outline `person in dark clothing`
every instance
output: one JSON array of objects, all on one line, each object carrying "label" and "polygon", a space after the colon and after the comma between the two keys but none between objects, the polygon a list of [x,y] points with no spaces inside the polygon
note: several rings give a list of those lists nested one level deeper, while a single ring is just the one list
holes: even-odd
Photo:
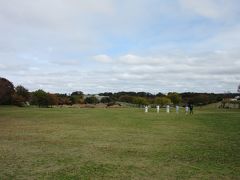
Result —
[{"label": "person in dark clothing", "polygon": [[193,114],[193,105],[191,104],[189,105],[190,113],[191,114]]}]

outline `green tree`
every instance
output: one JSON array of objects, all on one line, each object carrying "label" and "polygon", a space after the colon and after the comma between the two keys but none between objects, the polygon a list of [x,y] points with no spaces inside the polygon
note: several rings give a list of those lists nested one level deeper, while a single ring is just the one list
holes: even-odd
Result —
[{"label": "green tree", "polygon": [[83,97],[84,97],[84,93],[81,91],[74,91],[76,92],[72,92],[70,98],[69,96],[71,103],[72,104],[80,104],[84,102]]},{"label": "green tree", "polygon": [[30,94],[28,90],[29,89],[27,89],[24,87],[20,85],[15,88],[15,92],[18,96],[22,96],[23,97],[25,102],[29,100],[30,96]]},{"label": "green tree", "polygon": [[149,103],[147,99],[142,97],[135,97],[133,103],[139,105],[139,106],[144,105],[148,105]]},{"label": "green tree", "polygon": [[33,91],[32,104],[37,105],[40,107],[48,107],[49,103],[48,98],[48,93],[47,93],[44,91],[40,89],[38,90],[34,92]]},{"label": "green tree", "polygon": [[123,95],[119,97],[119,101],[123,102],[132,103],[133,103],[134,99],[134,97],[129,95]]},{"label": "green tree", "polygon": [[171,93],[168,93],[167,97],[169,98],[174,105],[176,105],[180,103],[182,99],[180,95],[178,93],[174,92],[169,92]]},{"label": "green tree", "polygon": [[169,98],[165,97],[156,97],[154,102],[155,102],[156,105],[160,105],[161,107],[165,105],[167,105],[171,103],[171,100]]},{"label": "green tree", "polygon": [[95,104],[99,103],[98,99],[94,96],[90,96],[92,97],[87,97],[84,101],[84,103],[89,104]]},{"label": "green tree", "polygon": [[108,103],[112,102],[111,98],[107,97],[103,97],[100,101],[102,103]]},{"label": "green tree", "polygon": [[83,96],[76,95],[72,95],[69,97],[72,104],[80,104],[84,102],[83,97]]},{"label": "green tree", "polygon": [[160,92],[155,95],[158,97],[165,97],[166,95]]},{"label": "green tree", "polygon": [[76,91],[74,92],[73,93],[72,91],[71,96],[79,96],[83,98],[84,94],[82,91]]}]

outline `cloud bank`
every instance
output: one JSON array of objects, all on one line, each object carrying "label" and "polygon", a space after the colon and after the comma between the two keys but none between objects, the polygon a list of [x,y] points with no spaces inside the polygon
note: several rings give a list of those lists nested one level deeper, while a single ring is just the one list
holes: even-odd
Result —
[{"label": "cloud bank", "polygon": [[158,1],[154,0],[128,1],[104,0],[100,1],[94,0],[87,1],[79,0],[55,0],[49,1],[45,0],[37,1],[25,0],[21,1],[13,0],[6,1],[0,0],[0,76],[8,78],[15,84],[21,84],[32,90],[41,88],[51,92],[71,92],[77,90],[81,90],[87,93],[94,93],[106,91],[148,91],[152,93],[174,91],[224,92],[229,91],[235,92],[240,81],[240,21],[239,0],[188,0]]}]

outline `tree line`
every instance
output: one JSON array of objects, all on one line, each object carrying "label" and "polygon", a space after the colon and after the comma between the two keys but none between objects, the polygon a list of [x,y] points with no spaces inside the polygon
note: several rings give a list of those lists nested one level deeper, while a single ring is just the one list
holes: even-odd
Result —
[{"label": "tree line", "polygon": [[40,89],[33,92],[29,92],[29,90],[21,85],[15,87],[10,81],[5,78],[0,78],[0,105],[11,105],[22,106],[35,105],[41,107],[50,107],[56,105],[60,105],[87,104],[96,104],[98,103],[113,104],[117,102],[121,102],[133,104],[137,106],[148,105],[158,105],[163,106],[169,104],[178,105],[182,105],[190,103],[197,106],[209,104],[218,102],[225,98],[231,98],[238,95],[240,95],[236,93],[219,94],[209,93],[199,93],[187,92],[183,93],[171,92],[164,94],[160,92],[156,94],[154,94],[147,92],[115,92],[117,93],[107,92],[98,94],[99,98],[95,96],[85,96],[82,91],[75,91],[70,94],[50,93]]}]

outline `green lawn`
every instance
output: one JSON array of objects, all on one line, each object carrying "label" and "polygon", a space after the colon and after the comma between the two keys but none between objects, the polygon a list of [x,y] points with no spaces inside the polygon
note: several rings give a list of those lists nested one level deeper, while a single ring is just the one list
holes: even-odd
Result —
[{"label": "green lawn", "polygon": [[152,110],[146,114],[140,109],[129,108],[115,109],[89,109],[67,108],[28,108],[0,107],[0,179],[212,179],[240,179],[240,110],[217,110],[204,108],[196,110],[194,115],[185,115],[182,111],[178,116],[174,113],[166,114],[163,109],[158,115]]}]

